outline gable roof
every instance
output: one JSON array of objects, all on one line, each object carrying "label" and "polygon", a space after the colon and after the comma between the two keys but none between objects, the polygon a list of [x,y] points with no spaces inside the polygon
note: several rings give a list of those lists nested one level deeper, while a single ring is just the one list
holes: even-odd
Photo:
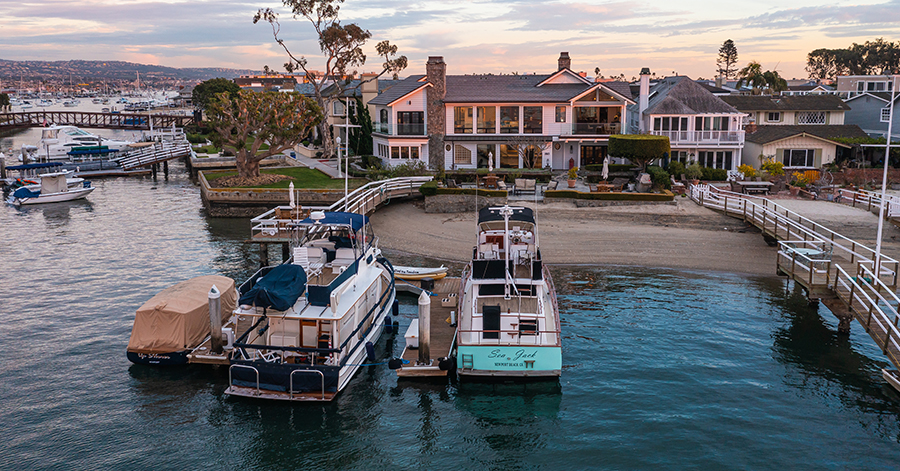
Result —
[{"label": "gable roof", "polygon": [[722,100],[743,112],[758,111],[846,111],[850,109],[849,105],[835,95],[827,94],[820,95],[770,96],[733,95],[720,97]]},{"label": "gable roof", "polygon": [[567,68],[563,68],[552,74],[547,77],[547,78],[536,85],[539,87],[549,83],[553,83],[558,78],[564,75],[567,75],[575,79],[579,82],[590,84],[591,82],[584,77],[574,72]]},{"label": "gable roof", "polygon": [[662,79],[650,89],[651,94],[645,114],[699,114],[706,113],[739,114],[739,111],[686,76],[675,76]]},{"label": "gable roof", "polygon": [[564,103],[589,90],[596,88],[604,88],[625,100],[632,101],[628,85],[621,82],[612,82],[594,83],[590,82],[558,84],[546,82],[552,75],[447,75],[446,80],[446,92],[444,103]]},{"label": "gable roof", "polygon": [[[792,137],[802,135],[806,135],[826,140],[839,137],[869,137],[858,125],[765,125],[763,126],[758,126],[756,131],[752,133],[748,133],[745,138],[747,141],[762,145]],[[838,146],[843,144],[836,143]]]},{"label": "gable roof", "polygon": [[[412,75],[403,80],[394,82],[395,84],[368,102],[369,104],[378,105],[388,105],[428,85],[427,81],[422,83],[421,79],[425,77],[424,75]],[[381,90],[380,85],[378,90]]]},{"label": "gable roof", "polygon": [[[864,96],[870,96],[880,100],[884,102],[886,107],[889,102],[890,104],[891,96],[891,92],[864,92],[864,93],[856,95],[848,99],[847,102],[852,101]],[[900,100],[900,94],[895,94],[894,99],[895,102]]]}]

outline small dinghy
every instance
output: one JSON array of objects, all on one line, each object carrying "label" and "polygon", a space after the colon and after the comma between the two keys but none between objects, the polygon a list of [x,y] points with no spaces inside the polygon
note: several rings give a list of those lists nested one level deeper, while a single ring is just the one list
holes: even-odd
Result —
[{"label": "small dinghy", "polygon": [[424,278],[431,278],[435,280],[444,278],[447,274],[447,267],[441,266],[436,268],[418,267],[394,266],[395,278],[410,281],[420,280]]},{"label": "small dinghy", "polygon": [[137,311],[130,339],[127,348],[127,359],[138,364],[171,365],[185,364],[188,360],[187,355],[191,350],[204,342],[210,335],[209,300],[209,292],[214,284],[221,294],[222,312],[230,312],[234,310],[237,300],[237,291],[233,280],[223,276],[209,275],[194,278],[181,282],[162,291],[143,304]]}]

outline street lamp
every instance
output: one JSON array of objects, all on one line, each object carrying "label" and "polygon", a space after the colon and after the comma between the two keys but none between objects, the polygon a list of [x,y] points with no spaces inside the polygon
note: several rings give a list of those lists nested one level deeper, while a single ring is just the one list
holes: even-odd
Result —
[{"label": "street lamp", "polygon": [[874,275],[876,278],[880,277],[881,267],[881,250],[885,203],[887,180],[888,165],[890,154],[895,95],[897,86],[897,75],[891,75],[891,81],[892,85],[891,90],[891,96],[889,116],[884,161],[884,169],[879,209],[879,221],[877,233],[875,257],[873,269],[875,270]]}]

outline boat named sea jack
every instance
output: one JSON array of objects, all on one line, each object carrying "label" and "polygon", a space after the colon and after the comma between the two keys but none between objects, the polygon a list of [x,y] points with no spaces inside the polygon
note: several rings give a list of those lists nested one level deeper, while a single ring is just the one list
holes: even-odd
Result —
[{"label": "boat named sea jack", "polygon": [[382,257],[366,216],[343,212],[313,212],[310,218],[291,223],[293,234],[291,262],[274,267],[265,267],[240,287],[239,307],[234,311],[238,325],[250,326],[239,332],[231,353],[229,371],[230,383],[225,394],[271,399],[305,401],[328,401],[345,388],[355,373],[375,351],[373,345],[381,334],[395,299],[394,274],[390,263]]},{"label": "boat named sea jack", "polygon": [[456,342],[457,373],[461,379],[488,378],[517,379],[555,379],[561,375],[561,347],[560,320],[555,291],[549,271],[542,263],[536,224],[533,211],[528,208],[506,206],[479,210],[477,243],[472,261],[464,270],[461,282],[460,311]]}]

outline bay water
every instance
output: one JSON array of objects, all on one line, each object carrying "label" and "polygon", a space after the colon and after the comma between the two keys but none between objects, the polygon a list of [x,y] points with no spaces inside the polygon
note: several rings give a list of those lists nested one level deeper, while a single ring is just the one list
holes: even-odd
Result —
[{"label": "bay water", "polygon": [[[809,307],[802,293],[782,278],[624,267],[550,266],[559,294],[563,333],[563,373],[558,384],[461,384],[451,381],[421,382],[400,380],[384,365],[364,367],[331,404],[290,404],[224,396],[228,369],[204,366],[165,368],[131,365],[124,356],[136,308],[163,288],[196,275],[221,274],[242,281],[259,266],[255,247],[245,243],[250,226],[248,219],[207,218],[196,186],[180,163],[172,163],[169,179],[127,178],[94,180],[95,190],[86,200],[22,208],[0,207],[2,295],[0,299],[0,469],[685,469],[896,469],[900,455],[900,395],[884,384],[879,371],[889,363],[857,323],[849,337],[836,334],[836,319],[823,307]],[[384,335],[376,350],[382,360],[403,351],[403,336]],[[416,314],[415,298],[401,298],[401,333]],[[441,263],[385,249],[394,264]]]}]

